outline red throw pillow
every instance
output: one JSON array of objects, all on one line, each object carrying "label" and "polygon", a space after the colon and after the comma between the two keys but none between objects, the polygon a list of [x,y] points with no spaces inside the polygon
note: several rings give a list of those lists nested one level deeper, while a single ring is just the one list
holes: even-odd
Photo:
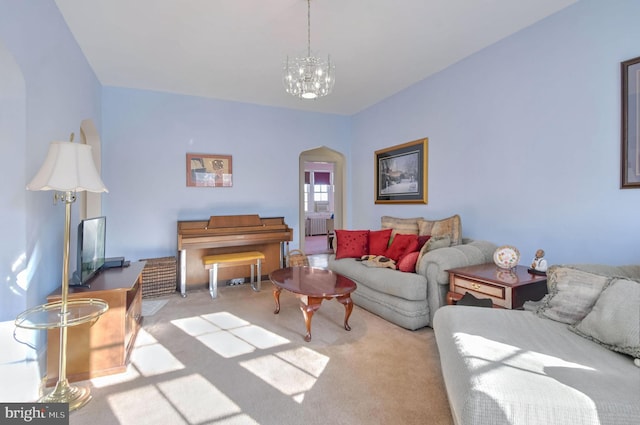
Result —
[{"label": "red throw pillow", "polygon": [[413,234],[396,234],[393,238],[391,244],[387,250],[385,256],[397,262],[403,254],[415,251],[418,245],[418,236]]},{"label": "red throw pillow", "polygon": [[368,255],[385,255],[387,249],[389,245],[389,241],[392,233],[392,229],[384,229],[382,230],[374,231],[370,231],[369,236],[369,244]]},{"label": "red throw pillow", "polygon": [[430,235],[419,235],[418,238],[418,246],[416,250],[416,251],[420,251],[424,245],[428,242],[431,237]]},{"label": "red throw pillow", "polygon": [[358,258],[368,254],[369,244],[369,230],[335,230],[336,236],[336,259],[347,258]]},{"label": "red throw pillow", "polygon": [[412,273],[416,271],[416,265],[419,254],[419,251],[414,251],[407,254],[403,255],[397,263],[396,268],[403,272],[407,272]]}]

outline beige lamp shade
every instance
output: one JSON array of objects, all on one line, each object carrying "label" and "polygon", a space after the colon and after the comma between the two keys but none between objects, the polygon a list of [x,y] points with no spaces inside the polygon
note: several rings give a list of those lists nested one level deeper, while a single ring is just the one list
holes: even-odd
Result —
[{"label": "beige lamp shade", "polygon": [[69,142],[53,141],[50,146],[46,159],[40,169],[32,180],[27,186],[27,190],[54,190],[64,192],[86,191],[95,192],[108,192],[96,168],[92,157],[91,146],[83,144]]}]

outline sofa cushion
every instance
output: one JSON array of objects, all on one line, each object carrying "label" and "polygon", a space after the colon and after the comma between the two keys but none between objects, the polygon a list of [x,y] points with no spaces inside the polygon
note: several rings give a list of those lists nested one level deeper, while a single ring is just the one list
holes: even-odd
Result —
[{"label": "sofa cushion", "polygon": [[425,244],[431,239],[431,236],[429,235],[418,235],[418,246],[416,250],[419,251],[420,251]]},{"label": "sofa cushion", "polygon": [[419,235],[430,235],[435,238],[450,236],[452,246],[458,245],[462,243],[462,229],[460,216],[457,214],[447,218],[438,220],[432,220],[422,219],[418,221]]},{"label": "sofa cushion", "polygon": [[414,273],[416,270],[416,265],[419,254],[419,251],[413,251],[402,256],[397,263],[397,270],[403,272]]},{"label": "sofa cushion", "polygon": [[409,234],[396,234],[393,238],[389,247],[385,252],[386,257],[390,258],[397,262],[404,254],[411,252],[416,250],[418,246],[418,239],[417,235]]},{"label": "sofa cushion", "polygon": [[359,258],[368,253],[369,247],[369,238],[368,240],[369,230],[335,230],[336,236],[336,258]]},{"label": "sofa cushion", "polygon": [[363,265],[362,263],[351,258],[339,259],[329,258],[329,269],[337,273],[345,276],[353,280],[357,283],[358,287],[365,286],[370,288],[375,291],[408,300],[426,300],[427,296],[427,281],[424,276],[416,273],[404,273],[399,271],[386,268],[370,268]]},{"label": "sofa cushion", "polygon": [[415,234],[417,235],[419,231],[418,226],[418,222],[423,219],[421,217],[411,218],[399,218],[387,216],[381,216],[381,229],[392,229],[392,235],[395,235],[396,233],[405,234]]},{"label": "sofa cushion", "polygon": [[440,248],[451,247],[451,240],[449,236],[445,236],[443,237],[431,237],[423,246],[420,250],[418,255],[417,262],[419,264],[422,258],[427,252]]},{"label": "sofa cushion", "polygon": [[569,266],[553,265],[547,271],[549,294],[543,300],[541,307],[537,309],[538,314],[556,321],[569,324],[574,324],[585,317],[593,307],[601,292],[613,278],[608,276],[590,272]]},{"label": "sofa cushion", "polygon": [[392,229],[384,229],[382,230],[370,231],[369,236],[369,245],[368,254],[373,255],[385,255],[391,237]]},{"label": "sofa cushion", "polygon": [[580,321],[570,328],[578,334],[604,346],[609,349],[631,355],[636,358],[640,358],[640,282],[627,279],[615,279],[604,289],[590,312]]},{"label": "sofa cushion", "polygon": [[415,330],[429,325],[430,321],[430,314],[428,300],[422,300],[414,301],[378,292],[362,285],[350,295],[354,304],[379,316],[397,325],[410,330]]}]

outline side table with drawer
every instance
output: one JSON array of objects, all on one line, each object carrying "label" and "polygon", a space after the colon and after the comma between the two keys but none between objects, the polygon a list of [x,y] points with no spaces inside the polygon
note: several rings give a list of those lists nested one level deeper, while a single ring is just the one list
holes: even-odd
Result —
[{"label": "side table with drawer", "polygon": [[525,266],[517,266],[513,269],[509,270],[498,268],[493,262],[479,265],[464,267],[448,270],[450,283],[449,291],[447,295],[447,304],[454,304],[468,292],[477,298],[491,299],[494,307],[512,309],[521,308],[525,301],[536,301],[542,298],[547,292],[547,277],[543,275],[531,274]]}]

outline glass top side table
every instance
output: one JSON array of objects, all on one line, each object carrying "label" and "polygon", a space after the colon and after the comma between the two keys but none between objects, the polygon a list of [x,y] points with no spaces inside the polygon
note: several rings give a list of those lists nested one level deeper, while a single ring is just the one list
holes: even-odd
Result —
[{"label": "glass top side table", "polygon": [[22,328],[39,330],[65,327],[78,325],[97,320],[103,314],[108,310],[108,304],[102,300],[90,298],[79,298],[67,301],[67,311],[64,315],[61,310],[62,306],[62,301],[43,304],[20,313],[15,320],[15,326]]},{"label": "glass top side table", "polygon": [[53,391],[39,399],[38,402],[47,403],[69,403],[69,411],[80,408],[89,401],[91,397],[89,387],[69,385],[66,375],[66,343],[68,327],[88,323],[93,324],[109,309],[108,305],[104,300],[89,298],[79,298],[66,301],[66,311],[63,311],[63,302],[61,301],[44,304],[27,310],[19,314],[15,320],[15,326],[21,328],[39,330],[59,328],[61,341],[60,348],[59,378]]}]

